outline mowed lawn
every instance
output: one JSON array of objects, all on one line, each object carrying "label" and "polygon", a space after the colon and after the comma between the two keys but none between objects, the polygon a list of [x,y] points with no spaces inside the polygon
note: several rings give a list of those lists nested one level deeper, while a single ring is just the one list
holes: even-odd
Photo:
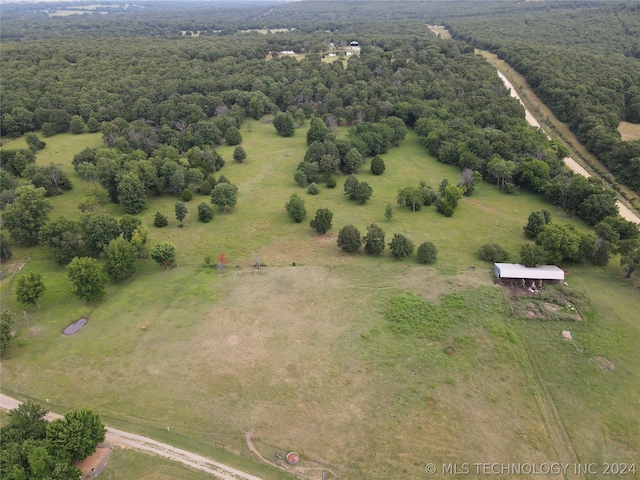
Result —
[{"label": "mowed lawn", "polygon": [[[304,128],[288,139],[277,136],[271,124],[248,120],[241,129],[248,158],[242,165],[232,162],[233,147],[219,147],[227,163],[221,172],[239,188],[238,205],[228,213],[218,212],[209,225],[197,221],[197,204],[209,198],[195,195],[182,229],[172,214],[176,198],[152,198],[141,218],[150,231],[150,244],[169,239],[178,246],[177,268],[168,271],[146,260],[133,278],[120,284],[109,283],[105,300],[89,303],[76,299],[63,269],[52,262],[46,249],[16,249],[2,286],[2,306],[20,314],[23,308],[12,298],[14,281],[21,272],[42,272],[48,291],[40,300],[42,308],[27,308],[31,337],[22,315],[16,315],[17,339],[2,358],[2,391],[20,398],[49,399],[52,410],[92,407],[111,425],[148,435],[244,468],[264,478],[290,478],[262,466],[246,445],[245,434],[252,432],[254,444],[267,459],[294,449],[302,454],[305,478],[319,478],[321,469],[353,479],[425,478],[425,463],[480,462],[555,462],[572,448],[581,462],[630,461],[638,457],[640,358],[637,354],[639,285],[623,279],[614,259],[606,270],[572,265],[568,281],[581,297],[587,297],[583,322],[514,318],[506,293],[492,283],[490,265],[476,258],[477,247],[489,241],[503,245],[515,258],[524,239],[522,229],[531,211],[548,208],[556,221],[586,228],[527,192],[507,197],[485,182],[472,197],[463,199],[451,219],[438,214],[433,206],[414,213],[395,204],[397,189],[424,181],[436,188],[444,178],[457,183],[459,170],[431,159],[414,134],[383,156],[388,170],[381,176],[370,175],[368,163],[357,177],[373,186],[371,201],[361,206],[342,194],[343,176],[334,190],[320,184],[321,194],[312,197],[293,182],[293,174],[306,149]],[[431,240],[438,247],[438,262],[422,267],[412,260],[394,261],[387,250],[379,257],[344,254],[336,248],[337,231],[348,223],[364,232],[371,222],[382,226],[389,242],[394,232],[409,235],[416,245]],[[64,164],[74,181],[74,190],[54,199],[53,216],[78,217],[77,204],[92,187],[76,178],[70,163],[75,152],[100,143],[100,135],[50,137],[37,162]],[[404,335],[392,331],[390,318],[412,318],[427,310],[435,326],[427,333],[409,327]],[[333,230],[317,237],[307,225],[317,208],[328,208],[334,213]],[[308,216],[302,224],[292,223],[283,205],[295,191],[305,199]],[[223,273],[202,266],[204,257],[225,252],[231,263]],[[63,327],[82,316],[90,320],[74,337],[61,336]],[[170,217],[169,227],[158,229],[152,225],[156,210]],[[566,430],[568,447],[559,449],[554,432]],[[559,337],[563,329],[575,330],[575,340],[567,343]],[[254,252],[266,266],[259,272],[251,267]],[[121,474],[107,478],[139,478],[129,466]],[[388,203],[395,208],[391,222],[383,217]],[[112,204],[107,211],[120,216],[124,211]],[[455,346],[455,356],[444,353],[446,346]],[[168,471],[165,478],[186,478]],[[560,422],[548,412],[556,408]]]}]

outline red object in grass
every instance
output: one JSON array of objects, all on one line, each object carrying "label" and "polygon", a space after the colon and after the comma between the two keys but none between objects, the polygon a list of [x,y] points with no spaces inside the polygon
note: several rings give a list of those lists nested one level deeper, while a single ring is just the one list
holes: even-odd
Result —
[{"label": "red object in grass", "polygon": [[286,461],[290,464],[294,465],[297,464],[300,460],[300,455],[296,452],[289,452],[286,456]]}]

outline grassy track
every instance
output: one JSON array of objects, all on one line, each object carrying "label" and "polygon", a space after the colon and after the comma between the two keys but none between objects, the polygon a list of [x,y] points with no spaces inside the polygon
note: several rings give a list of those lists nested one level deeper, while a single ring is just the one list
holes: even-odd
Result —
[{"label": "grassy track", "polygon": [[[197,204],[209,199],[198,195],[189,204],[184,229],[173,219],[174,198],[153,198],[141,218],[150,231],[151,244],[168,238],[178,246],[178,267],[168,272],[147,260],[135,277],[121,284],[109,284],[105,300],[90,304],[76,299],[64,274],[43,249],[17,249],[2,285],[2,305],[20,313],[12,293],[21,258],[31,257],[21,272],[40,271],[48,288],[39,308],[26,309],[33,330],[29,339],[23,319],[17,318],[18,338],[2,360],[2,391],[19,398],[50,399],[53,411],[90,406],[102,414],[109,425],[144,434],[236,466],[268,479],[291,477],[260,465],[248,450],[243,435],[254,430],[254,444],[267,459],[291,449],[303,454],[303,468],[325,468],[350,479],[424,478],[424,463],[477,462],[550,462],[563,460],[544,401],[551,401],[579,461],[624,461],[638,457],[638,392],[640,361],[633,343],[640,333],[634,315],[640,306],[637,285],[623,279],[615,264],[606,269],[570,267],[569,283],[592,303],[584,308],[586,321],[517,318],[504,291],[492,285],[490,267],[474,256],[480,244],[498,241],[515,257],[524,240],[522,229],[530,212],[550,206],[530,193],[506,197],[489,184],[482,184],[472,198],[464,198],[451,219],[443,217],[430,207],[414,213],[395,204],[397,189],[423,180],[435,187],[445,178],[456,183],[459,171],[428,156],[414,133],[383,157],[388,169],[377,178],[364,167],[358,177],[373,186],[373,196],[365,206],[350,201],[342,194],[342,177],[333,191],[322,186],[320,195],[310,196],[293,182],[292,175],[306,148],[304,128],[289,139],[278,137],[271,125],[250,120],[241,128],[248,157],[243,165],[231,162],[232,147],[219,148],[228,163],[221,172],[239,187],[238,207],[205,225],[197,221]],[[416,244],[431,240],[439,249],[437,264],[427,267],[392,260],[387,251],[380,257],[342,254],[335,245],[338,229],[351,222],[365,234],[367,224],[376,222],[387,232],[387,243],[393,233],[409,234]],[[54,215],[77,216],[76,204],[91,188],[76,177],[70,164],[74,153],[101,140],[95,135],[50,137],[37,162],[63,164],[74,180],[75,190],[56,198]],[[151,478],[160,464],[152,461],[136,467],[137,459],[123,451],[115,455],[110,478]],[[315,210],[324,206],[334,212],[334,228],[325,236],[315,236],[307,225]],[[294,191],[304,197],[309,217],[302,225],[290,222],[283,205]],[[202,267],[204,256],[224,251],[232,262],[224,274]],[[90,321],[76,336],[63,337],[60,330],[82,315]],[[432,320],[428,327],[405,325],[392,329],[392,318],[416,319],[423,314]],[[170,216],[170,225],[162,230],[152,226],[156,210]],[[260,272],[251,269],[253,251],[268,265]],[[167,468],[165,478],[201,478]],[[576,332],[575,342],[565,342],[559,336],[564,327]],[[585,226],[554,211],[554,222]],[[386,204],[394,205],[393,220],[383,219]],[[603,370],[604,358],[616,365],[614,370]],[[456,356],[443,352],[448,344],[456,347]],[[319,477],[320,470],[308,470],[309,478]],[[110,212],[121,216],[121,208],[111,205]]]}]

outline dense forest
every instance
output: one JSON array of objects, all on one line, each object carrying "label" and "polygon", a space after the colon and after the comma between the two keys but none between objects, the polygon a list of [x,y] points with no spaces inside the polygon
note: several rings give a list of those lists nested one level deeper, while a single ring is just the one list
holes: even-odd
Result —
[{"label": "dense forest", "polygon": [[[521,73],[550,108],[611,171],[618,181],[638,191],[640,187],[640,142],[622,142],[616,128],[621,120],[640,123],[640,7],[635,3],[606,3],[589,1],[512,3],[508,2],[452,2],[438,2],[410,1],[404,2],[356,1],[352,2],[293,2],[273,7],[265,2],[247,2],[241,5],[219,2],[212,6],[193,3],[151,3],[140,8],[114,2],[105,3],[103,15],[92,14],[49,17],[54,10],[76,8],[64,3],[32,4],[5,4],[1,6],[3,19],[1,38],[22,42],[22,51],[8,42],[3,53],[3,71],[17,72],[18,79],[4,77],[2,113],[2,135],[15,135],[31,126],[22,110],[12,111],[14,107],[25,108],[34,114],[37,107],[14,97],[20,89],[14,82],[24,82],[24,75],[31,75],[34,68],[55,70],[57,76],[66,65],[82,70],[88,65],[76,64],[75,57],[97,58],[122,64],[128,60],[119,50],[127,49],[152,60],[165,47],[175,55],[212,62],[224,57],[262,59],[268,51],[291,50],[299,53],[324,52],[330,40],[326,32],[336,33],[338,45],[349,41],[349,34],[356,35],[366,45],[378,46],[388,51],[385,41],[371,35],[406,31],[409,35],[424,36],[418,27],[422,23],[444,23],[460,39],[496,53]],[[177,39],[187,32],[197,34],[199,39],[175,53],[173,46],[160,40]],[[40,108],[63,108],[69,115],[80,114],[88,121],[87,100],[75,99],[75,108],[53,106]],[[285,35],[269,35],[267,40],[248,30],[270,28],[296,29]],[[99,40],[105,37],[119,37],[107,56]],[[86,38],[87,46],[80,49],[63,39]],[[198,93],[210,94],[218,88],[207,83]],[[120,86],[107,92],[111,96],[131,90]],[[230,46],[224,39],[252,36]],[[170,75],[170,81],[183,81],[188,69],[178,76]],[[129,37],[144,39],[140,45],[129,46]],[[152,67],[142,58],[137,66],[140,71]],[[32,128],[41,128],[41,117],[36,114]],[[131,102],[121,98],[107,101],[111,105]],[[159,71],[148,71],[156,84]],[[203,42],[202,37],[216,38],[216,43]],[[95,118],[101,122],[110,116],[102,114]],[[158,41],[153,48],[148,41],[152,38]],[[75,89],[85,78],[68,87]],[[138,116],[118,115],[129,120]],[[22,97],[35,98],[32,91]],[[238,90],[247,91],[246,86],[238,85]],[[38,39],[55,39],[51,40],[41,44]],[[260,74],[271,75],[267,68]]]},{"label": "dense forest", "polygon": [[[285,112],[299,124],[316,117],[328,127],[353,126],[353,131],[344,141],[329,135],[312,144],[296,178],[302,185],[334,173],[354,173],[358,168],[347,156],[374,157],[394,143],[393,125],[414,128],[429,152],[442,162],[457,165],[466,172],[468,194],[475,178],[486,178],[509,194],[523,187],[544,194],[554,203],[594,225],[616,212],[615,197],[600,181],[572,175],[561,162],[567,149],[526,124],[523,108],[510,95],[494,71],[466,42],[437,40],[414,17],[425,18],[418,8],[433,4],[406,2],[393,11],[390,4],[378,1],[336,5],[336,11],[322,7],[325,15],[313,16],[321,6],[307,1],[267,10],[259,7],[234,10],[230,18],[246,29],[263,26],[266,18],[286,24],[289,17],[296,19],[296,30],[263,35],[246,31],[195,37],[176,34],[192,16],[206,22],[208,16],[191,11],[174,16],[167,10],[167,29],[177,28],[171,36],[146,35],[115,38],[128,23],[148,20],[147,12],[127,14],[124,21],[106,14],[96,25],[101,33],[78,42],[76,36],[88,36],[83,27],[98,17],[85,16],[64,20],[77,28],[66,31],[70,38],[61,38],[60,28],[54,38],[30,39],[24,34],[12,41],[4,41],[1,58],[3,71],[2,134],[13,137],[38,130],[45,137],[63,132],[103,132],[104,148],[86,150],[74,158],[74,167],[82,179],[100,183],[112,201],[122,204],[127,213],[136,214],[146,206],[146,194],[180,195],[186,188],[208,194],[219,181],[212,176],[225,165],[215,148],[222,143],[238,145],[238,128],[245,117],[259,118]],[[599,154],[613,156],[621,167],[613,170],[633,187],[639,142],[621,142],[613,135],[620,116],[631,111],[624,94],[632,95],[640,77],[627,67],[624,82],[608,71],[586,67],[597,86],[580,90],[599,97],[600,103],[575,105],[565,115],[572,126],[583,128],[588,118],[594,126],[585,133],[588,146],[597,149],[590,139],[602,130],[611,140]],[[56,167],[35,167],[33,153],[44,144],[37,135],[28,134],[30,151],[2,151],[2,208],[14,202],[20,176],[49,195],[61,194],[72,185]],[[362,49],[346,61],[324,62],[321,53],[347,44],[357,38]],[[25,32],[25,21],[54,25],[59,21],[34,14],[7,21],[3,32]],[[20,244],[38,242],[32,230],[26,243],[18,231],[11,234]],[[626,56],[612,56],[605,65],[622,67]],[[468,15],[479,9],[495,9],[496,4],[470,4]],[[398,21],[371,20],[373,14],[398,16]],[[277,53],[286,50],[306,54],[301,60]],[[219,8],[213,18],[224,18],[226,10]],[[163,24],[162,18],[149,26],[154,29]],[[359,17],[368,6],[372,8],[367,17]],[[434,11],[441,15],[442,4],[435,4]],[[561,97],[567,93],[559,87],[555,91]],[[342,18],[336,23],[326,17]]]},{"label": "dense forest", "polygon": [[536,12],[534,16],[527,8],[497,15],[482,15],[469,19],[453,19],[446,23],[455,37],[496,53],[525,77],[538,96],[547,104],[558,118],[569,126],[581,142],[609,168],[618,181],[627,185],[636,191],[640,191],[640,141],[622,141],[617,129],[621,120],[640,124],[640,6],[635,2],[594,7],[587,5],[559,12]]}]

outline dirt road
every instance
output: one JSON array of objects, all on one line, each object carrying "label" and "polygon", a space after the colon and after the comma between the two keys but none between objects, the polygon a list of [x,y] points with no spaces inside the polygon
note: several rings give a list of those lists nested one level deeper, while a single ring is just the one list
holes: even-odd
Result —
[{"label": "dirt road", "polygon": [[[510,90],[510,95],[518,100],[525,110],[525,117],[528,123],[533,126],[539,128],[544,131],[541,125],[525,106],[518,94],[516,90],[506,77],[499,71],[497,71],[498,75]],[[640,224],[640,218],[618,199],[616,203],[620,214],[625,220]],[[586,169],[571,157],[567,157],[563,159],[565,164],[574,172],[587,178],[591,176]],[[546,135],[550,138],[548,134]]]},{"label": "dirt road", "polygon": [[[149,438],[108,427],[105,442],[113,446],[135,449],[181,463],[192,468],[208,473],[220,479],[227,480],[261,480],[260,478],[243,472],[234,468],[193,453],[154,440]],[[22,402],[0,393],[0,408],[10,410],[17,408]],[[63,417],[50,411],[45,418],[50,421]]]}]

